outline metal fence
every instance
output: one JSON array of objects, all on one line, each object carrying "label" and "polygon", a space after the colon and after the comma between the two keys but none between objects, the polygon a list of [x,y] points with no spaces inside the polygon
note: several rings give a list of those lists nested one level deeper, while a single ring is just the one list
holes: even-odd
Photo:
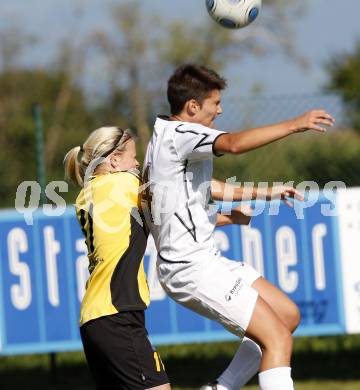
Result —
[{"label": "metal fence", "polygon": [[223,114],[218,120],[219,128],[227,130],[240,129],[251,127],[255,127],[278,122],[297,116],[307,111],[314,109],[324,109],[336,118],[336,128],[345,128],[351,124],[346,120],[345,107],[340,97],[336,95],[274,95],[272,96],[234,97],[226,97],[223,101]]},{"label": "metal fence", "polygon": [[217,120],[216,127],[222,130],[230,131],[262,126],[293,118],[312,109],[324,109],[336,118],[336,123],[325,135],[312,131],[292,136],[280,141],[238,157],[227,156],[215,162],[215,175],[220,178],[236,176],[239,181],[293,181],[298,182],[306,180],[315,181],[322,188],[328,181],[343,181],[347,187],[360,185],[360,132],[353,129],[351,119],[356,117],[355,108],[344,103],[340,97],[335,95],[295,95],[240,97],[225,96],[222,103],[223,113]]}]

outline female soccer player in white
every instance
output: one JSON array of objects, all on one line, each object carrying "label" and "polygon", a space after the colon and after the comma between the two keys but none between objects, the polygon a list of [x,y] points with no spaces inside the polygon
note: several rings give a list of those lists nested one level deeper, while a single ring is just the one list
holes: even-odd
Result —
[{"label": "female soccer player in white", "polygon": [[[217,382],[204,389],[237,390],[258,371],[261,390],[293,390],[290,365],[292,349],[292,333],[300,321],[300,315],[297,306],[284,294],[249,265],[222,257],[215,246],[213,234],[216,218],[211,202],[211,192],[220,200],[223,192],[210,190],[214,157],[226,153],[241,154],[293,134],[309,130],[324,132],[323,125],[332,126],[334,119],[323,110],[310,111],[294,119],[269,126],[231,133],[214,130],[214,120],[221,112],[221,92],[227,83],[215,72],[204,67],[190,64],[179,67],[169,80],[167,93],[171,111],[171,117],[159,117],[156,121],[153,134],[147,150],[144,167],[144,181],[148,183],[147,197],[151,220],[150,227],[158,252],[158,273],[160,282],[167,293],[177,302],[211,319],[217,320],[227,329],[241,338],[249,336],[240,347],[228,369],[219,377]],[[299,196],[293,188],[281,188],[276,190],[281,198]],[[241,200],[241,191],[237,191],[238,197],[232,200]],[[259,195],[254,190],[253,197]]]}]

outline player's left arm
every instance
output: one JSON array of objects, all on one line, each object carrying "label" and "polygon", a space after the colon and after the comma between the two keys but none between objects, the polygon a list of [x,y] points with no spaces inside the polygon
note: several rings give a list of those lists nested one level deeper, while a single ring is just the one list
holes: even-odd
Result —
[{"label": "player's left arm", "polygon": [[234,185],[230,183],[226,183],[213,178],[211,182],[211,192],[213,200],[222,201],[227,201],[231,202],[236,201],[247,201],[259,199],[268,201],[272,200],[281,199],[287,206],[293,206],[289,199],[295,199],[303,202],[304,199],[300,192],[293,187],[284,185],[280,186],[269,186],[265,188],[258,188],[254,186]]}]

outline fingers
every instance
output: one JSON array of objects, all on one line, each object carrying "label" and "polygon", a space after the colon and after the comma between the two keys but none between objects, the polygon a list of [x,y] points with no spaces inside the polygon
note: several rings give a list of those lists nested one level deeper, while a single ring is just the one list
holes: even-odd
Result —
[{"label": "fingers", "polygon": [[250,206],[244,205],[240,205],[236,207],[231,211],[239,214],[243,214],[243,215],[251,217],[253,214],[253,210]]},{"label": "fingers", "polygon": [[330,123],[334,123],[335,122],[335,118],[333,117],[324,110],[315,110],[313,111],[319,118],[323,118],[324,120],[328,120]]},{"label": "fingers", "polygon": [[312,130],[323,133],[327,132],[327,129],[320,126],[314,125],[310,127],[309,126],[308,130]]},{"label": "fingers", "polygon": [[294,207],[294,206],[293,202],[289,201],[287,198],[295,199],[296,200],[300,201],[304,201],[304,198],[301,193],[294,188],[292,187],[289,187],[285,188],[281,195],[281,199],[284,203],[285,204],[290,207]]},{"label": "fingers", "polygon": [[239,213],[240,212],[246,216],[252,216],[253,214],[253,210],[250,206],[244,205],[240,205],[238,211],[239,209]]},{"label": "fingers", "polygon": [[296,199],[296,200],[303,201],[304,199],[304,198],[300,192],[294,188],[292,187],[287,187],[284,192],[284,196]]},{"label": "fingers", "polygon": [[247,225],[250,223],[252,216],[253,212],[252,208],[246,205],[239,205],[232,210],[231,215],[231,223],[241,225]]},{"label": "fingers", "polygon": [[299,191],[295,190],[294,198],[299,201],[304,201],[304,197]]},{"label": "fingers", "polygon": [[290,207],[294,207],[293,203],[289,201],[285,198],[282,200],[284,204]]},{"label": "fingers", "polygon": [[304,114],[297,119],[300,119],[298,123],[299,127],[299,131],[313,130],[320,132],[326,132],[326,128],[323,126],[331,127],[334,125],[335,119],[328,113],[324,110],[313,110]]},{"label": "fingers", "polygon": [[312,116],[311,121],[313,122],[313,126],[311,128],[317,131],[321,132],[325,132],[327,130],[321,125],[329,126],[327,127],[331,127],[334,125],[335,119],[329,114],[324,110],[315,110],[309,113]]},{"label": "fingers", "polygon": [[315,123],[320,124],[321,122],[321,124],[331,127],[333,126],[334,122],[330,120],[324,119],[320,120],[316,120],[318,121]]},{"label": "fingers", "polygon": [[284,199],[285,197],[292,198],[297,199],[295,200],[303,201],[304,199],[303,195],[296,189],[294,187],[286,186],[273,186],[271,190],[271,196],[268,200],[279,198]]}]

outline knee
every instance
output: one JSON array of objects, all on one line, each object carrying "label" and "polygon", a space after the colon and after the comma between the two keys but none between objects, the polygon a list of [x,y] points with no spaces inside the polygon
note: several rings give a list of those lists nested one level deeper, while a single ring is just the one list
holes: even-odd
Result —
[{"label": "knee", "polygon": [[294,332],[300,323],[301,319],[301,315],[300,311],[298,307],[294,302],[289,310],[287,322],[289,331],[292,333]]}]

